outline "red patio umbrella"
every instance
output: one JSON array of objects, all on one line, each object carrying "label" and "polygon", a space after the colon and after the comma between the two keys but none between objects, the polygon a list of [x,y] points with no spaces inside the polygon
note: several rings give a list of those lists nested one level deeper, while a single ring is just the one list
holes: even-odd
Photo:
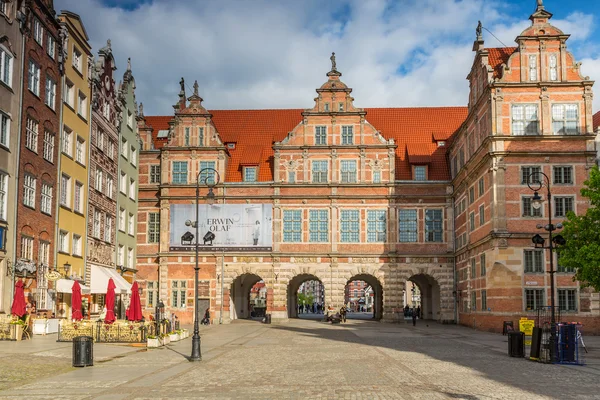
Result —
[{"label": "red patio umbrella", "polygon": [[71,295],[72,303],[72,319],[78,321],[83,319],[82,312],[82,308],[81,289],[80,284],[75,280],[72,287],[72,297]]},{"label": "red patio umbrella", "polygon": [[15,289],[12,307],[11,309],[11,313],[20,317],[26,314],[26,304],[24,292],[23,283],[20,279],[15,284]]},{"label": "red patio umbrella", "polygon": [[107,310],[106,316],[104,322],[108,324],[112,324],[116,319],[114,312],[115,292],[114,290],[116,287],[112,278],[109,278],[105,302]]},{"label": "red patio umbrella", "polygon": [[142,318],[142,311],[137,281],[132,284],[131,291],[132,291],[129,309],[127,311],[127,316],[130,321],[140,321]]}]

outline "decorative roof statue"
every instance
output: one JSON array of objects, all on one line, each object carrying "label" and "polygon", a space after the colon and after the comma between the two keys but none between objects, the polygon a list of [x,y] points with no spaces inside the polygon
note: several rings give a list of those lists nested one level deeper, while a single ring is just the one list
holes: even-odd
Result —
[{"label": "decorative roof statue", "polygon": [[131,58],[129,57],[127,61],[127,71],[131,71]]},{"label": "decorative roof statue", "polygon": [[185,85],[184,78],[182,77],[179,83],[180,85],[180,92],[181,94],[185,93]]},{"label": "decorative roof statue", "polygon": [[199,88],[197,80],[195,80],[193,87],[194,91],[193,92],[194,96],[198,96],[199,95],[198,92],[198,88]]},{"label": "decorative roof statue", "polygon": [[332,54],[330,58],[332,66],[332,71],[337,71],[336,66],[335,52],[332,52]]},{"label": "decorative roof statue", "polygon": [[482,25],[481,21],[478,21],[478,24],[476,30],[477,39],[480,40],[481,40],[482,36]]},{"label": "decorative roof statue", "polygon": [[537,9],[540,10],[538,9],[542,9],[544,8],[543,1],[544,0],[537,0]]},{"label": "decorative roof statue", "polygon": [[143,108],[143,104],[144,103],[140,102],[139,109],[139,116],[144,116]]}]

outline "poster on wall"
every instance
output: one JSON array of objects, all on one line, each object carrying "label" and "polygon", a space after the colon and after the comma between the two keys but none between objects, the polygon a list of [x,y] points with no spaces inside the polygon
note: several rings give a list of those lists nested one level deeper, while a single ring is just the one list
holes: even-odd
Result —
[{"label": "poster on wall", "polygon": [[[272,204],[200,204],[198,210],[199,251],[272,251]],[[170,206],[170,251],[194,251],[196,243],[195,232],[195,227],[189,223],[195,220],[195,204],[176,204]]]}]

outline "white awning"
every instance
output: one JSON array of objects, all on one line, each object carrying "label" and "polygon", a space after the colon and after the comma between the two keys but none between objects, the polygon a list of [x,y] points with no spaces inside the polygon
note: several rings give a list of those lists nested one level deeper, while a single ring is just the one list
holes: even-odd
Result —
[{"label": "white awning", "polygon": [[107,292],[108,280],[112,277],[116,287],[115,294],[121,294],[130,293],[131,289],[131,284],[126,281],[116,270],[91,264],[91,294],[100,293],[104,294]]},{"label": "white awning", "polygon": [[[63,293],[72,293],[72,287],[75,281],[74,280],[66,279],[58,279],[55,283],[55,288],[56,292]],[[81,291],[82,294],[86,294],[90,293],[90,289],[86,286],[80,283]]]}]

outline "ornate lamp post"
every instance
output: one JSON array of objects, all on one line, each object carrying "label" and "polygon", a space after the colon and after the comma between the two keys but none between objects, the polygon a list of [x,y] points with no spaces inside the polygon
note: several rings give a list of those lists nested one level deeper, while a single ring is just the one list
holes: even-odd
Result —
[{"label": "ornate lamp post", "polygon": [[[535,227],[548,231],[548,246],[544,246],[545,240],[541,235],[537,234],[532,237],[535,248],[548,249],[550,254],[550,269],[551,307],[551,317],[550,348],[550,355],[551,361],[554,361],[556,353],[556,322],[555,303],[554,264],[553,251],[556,245],[565,245],[565,239],[560,235],[553,236],[553,232],[562,228],[562,223],[552,224],[552,198],[550,184],[550,180],[548,176],[542,172],[534,172],[528,176],[527,186],[535,193],[532,200],[532,207],[537,210],[541,208],[543,200],[538,192],[542,187],[546,187],[547,191],[548,217],[548,224],[545,225],[539,224]],[[534,181],[532,179],[535,175]]]},{"label": "ornate lamp post", "polygon": [[[193,226],[195,230],[195,284],[194,293],[195,297],[194,302],[194,330],[192,340],[192,352],[190,357],[190,361],[201,361],[201,341],[199,333],[198,310],[199,306],[198,301],[199,261],[199,227],[198,225],[199,213],[198,209],[199,205],[199,191],[201,179],[208,188],[208,192],[206,196],[206,204],[214,204],[215,200],[215,196],[213,189],[220,181],[220,176],[217,170],[210,168],[205,168],[198,171],[196,183],[196,214],[195,221],[186,220],[186,226]],[[208,175],[210,171],[215,175]],[[203,176],[201,175],[207,173]],[[215,179],[210,179],[214,177]]]}]

